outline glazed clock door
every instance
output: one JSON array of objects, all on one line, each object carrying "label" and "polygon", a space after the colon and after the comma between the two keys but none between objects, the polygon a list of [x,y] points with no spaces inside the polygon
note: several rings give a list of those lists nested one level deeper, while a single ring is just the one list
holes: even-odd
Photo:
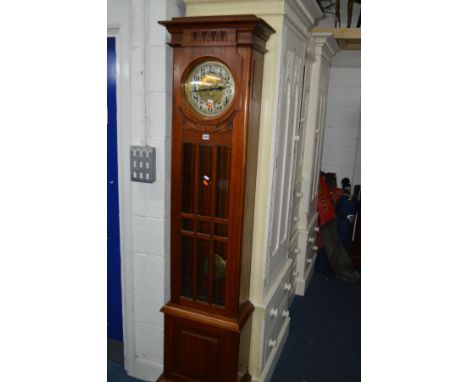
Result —
[{"label": "glazed clock door", "polygon": [[[220,307],[224,307],[227,259],[227,248],[229,216],[229,202],[231,159],[231,149],[230,144],[213,142],[207,143],[202,143],[186,139],[182,144],[183,158],[181,164],[181,228],[179,233],[181,245],[181,297],[189,300],[201,302]],[[208,133],[211,141],[216,141],[216,137]]]}]

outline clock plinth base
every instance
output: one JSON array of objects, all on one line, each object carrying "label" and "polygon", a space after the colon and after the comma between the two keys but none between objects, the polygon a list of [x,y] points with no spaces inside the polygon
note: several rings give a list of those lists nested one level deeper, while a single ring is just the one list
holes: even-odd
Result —
[{"label": "clock plinth base", "polygon": [[[179,381],[174,379],[169,379],[164,376],[164,374],[163,374],[155,381],[158,382],[172,382]],[[248,373],[246,373],[240,380],[239,382],[251,382],[251,375]],[[239,378],[238,379],[239,381]]]},{"label": "clock plinth base", "polygon": [[250,341],[251,317],[254,307],[248,300],[240,310],[239,317],[235,319],[216,315],[208,315],[204,312],[170,303],[161,308],[165,315],[164,372],[157,381],[162,382],[190,381],[209,382],[249,382],[251,378],[247,370],[248,365]]}]

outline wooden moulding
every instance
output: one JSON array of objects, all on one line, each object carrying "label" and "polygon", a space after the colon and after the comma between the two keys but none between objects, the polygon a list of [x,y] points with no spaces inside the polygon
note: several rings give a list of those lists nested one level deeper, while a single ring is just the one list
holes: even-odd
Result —
[{"label": "wooden moulding", "polygon": [[200,310],[180,306],[169,302],[169,303],[162,307],[161,312],[175,317],[182,318],[221,329],[237,333],[240,333],[242,328],[254,310],[253,304],[249,301],[243,304],[240,310],[238,319],[234,319],[221,316],[200,311]]},{"label": "wooden moulding", "polygon": [[[230,16],[213,16],[191,17],[178,17],[168,21],[159,21],[159,24],[165,26],[171,35],[171,41],[167,44],[172,47],[189,46],[236,46],[249,45],[264,53],[268,52],[265,48],[266,42],[271,34],[275,33],[275,30],[262,19],[254,15],[234,15]],[[206,31],[215,30],[221,31],[221,35],[214,35],[215,39],[205,35],[208,39],[204,38],[203,31],[199,29],[203,26]],[[197,31],[201,32],[200,38],[193,38],[192,31]],[[237,34],[232,32],[237,31]]]},{"label": "wooden moulding", "polygon": [[312,28],[310,31],[313,33],[332,33],[333,37],[337,40],[338,46],[343,50],[361,50],[361,28]]}]

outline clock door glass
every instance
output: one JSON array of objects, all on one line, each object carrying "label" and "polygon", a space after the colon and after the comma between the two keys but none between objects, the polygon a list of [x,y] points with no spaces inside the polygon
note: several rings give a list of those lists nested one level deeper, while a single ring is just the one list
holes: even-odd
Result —
[{"label": "clock door glass", "polygon": [[228,107],[234,98],[235,92],[235,83],[232,74],[226,66],[216,61],[204,61],[194,67],[189,74],[185,83],[185,96],[190,106],[197,112],[205,116],[217,116],[223,113]]},{"label": "clock door glass", "polygon": [[187,142],[183,144],[181,171],[181,186],[182,190],[180,204],[181,208],[180,221],[181,256],[181,295],[185,298],[222,308],[225,303],[226,278],[228,266],[229,213],[230,177],[232,157],[232,149],[229,145],[209,144],[196,144]]}]

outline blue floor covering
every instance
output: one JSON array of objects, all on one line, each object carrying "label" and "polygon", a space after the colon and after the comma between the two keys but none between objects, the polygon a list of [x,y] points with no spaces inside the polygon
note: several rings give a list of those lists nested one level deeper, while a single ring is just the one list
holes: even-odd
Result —
[{"label": "blue floor covering", "polygon": [[271,382],[360,382],[361,366],[361,301],[360,297],[361,283],[350,284],[335,278],[329,278],[320,274],[315,274],[311,280],[305,296],[296,296],[292,305],[290,313],[292,318],[289,335],[273,375]]},{"label": "blue floor covering", "polygon": [[[360,382],[361,366],[361,328],[360,321],[361,301],[360,297],[361,289],[360,282],[351,284],[319,274],[314,274],[304,297],[296,296],[291,308],[291,324],[289,336],[270,382]],[[108,382],[140,382],[140,380],[128,376],[120,363],[108,360]]]},{"label": "blue floor covering", "polygon": [[128,376],[125,370],[124,369],[122,364],[114,362],[108,359],[107,364],[107,381],[110,382],[141,382],[141,380]]}]

